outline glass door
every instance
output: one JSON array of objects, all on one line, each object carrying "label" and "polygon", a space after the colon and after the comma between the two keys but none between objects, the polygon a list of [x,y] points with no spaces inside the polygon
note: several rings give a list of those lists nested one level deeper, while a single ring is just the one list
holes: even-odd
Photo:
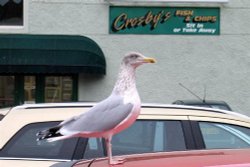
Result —
[{"label": "glass door", "polygon": [[35,103],[36,101],[36,77],[34,76],[24,76],[24,103]]}]

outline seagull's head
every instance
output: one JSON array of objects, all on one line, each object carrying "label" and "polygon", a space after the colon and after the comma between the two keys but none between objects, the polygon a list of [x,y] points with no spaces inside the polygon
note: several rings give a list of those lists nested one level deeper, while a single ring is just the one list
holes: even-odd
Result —
[{"label": "seagull's head", "polygon": [[154,63],[157,61],[153,58],[146,57],[140,53],[136,52],[130,52],[126,54],[123,60],[123,63],[126,65],[131,66],[136,68],[137,67],[145,63]]}]

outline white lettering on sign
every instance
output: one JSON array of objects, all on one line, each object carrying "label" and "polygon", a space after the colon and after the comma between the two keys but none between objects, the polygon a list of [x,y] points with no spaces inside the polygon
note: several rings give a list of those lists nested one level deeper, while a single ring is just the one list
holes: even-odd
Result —
[{"label": "white lettering on sign", "polygon": [[198,23],[197,26],[197,28],[203,28],[204,26],[204,24]]},{"label": "white lettering on sign", "polygon": [[195,28],[196,24],[192,23],[187,23],[186,26],[188,28]]},{"label": "white lettering on sign", "polygon": [[200,28],[198,32],[201,33],[210,33],[214,34],[216,31],[216,29],[212,29],[206,28],[208,29],[204,28]]},{"label": "white lettering on sign", "polygon": [[197,29],[195,28],[184,28],[183,27],[182,32],[194,33],[197,32]]},{"label": "white lettering on sign", "polygon": [[174,27],[173,32],[177,33],[181,31],[181,28],[175,28]]}]

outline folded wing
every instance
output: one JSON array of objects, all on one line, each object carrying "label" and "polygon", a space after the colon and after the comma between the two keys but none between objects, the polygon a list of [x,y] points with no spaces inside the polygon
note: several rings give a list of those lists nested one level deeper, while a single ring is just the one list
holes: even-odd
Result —
[{"label": "folded wing", "polygon": [[111,95],[105,100],[99,103],[93,107],[88,111],[76,117],[74,117],[61,123],[60,133],[63,135],[68,135],[77,133],[81,132],[82,133],[87,132],[85,133],[98,132],[103,132],[112,129],[125,119],[126,119],[131,112],[133,107],[133,104],[129,103],[125,104],[123,103],[123,99],[121,96],[115,95]]}]

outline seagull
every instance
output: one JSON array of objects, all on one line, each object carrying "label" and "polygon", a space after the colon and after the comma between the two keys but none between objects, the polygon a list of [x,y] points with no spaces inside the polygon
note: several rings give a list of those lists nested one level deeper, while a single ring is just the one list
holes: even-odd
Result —
[{"label": "seagull", "polygon": [[123,163],[123,160],[114,160],[112,157],[112,146],[111,144],[112,136],[124,130],[133,124],[136,120],[140,113],[141,105],[141,101],[139,95],[137,91],[135,79],[135,72],[137,67],[143,64],[148,63],[156,63],[155,59],[146,57],[140,53],[136,52],[129,52],[123,58],[117,80],[111,94],[107,98],[100,102],[95,105],[86,112],[68,119],[62,122],[58,125],[49,129],[41,131],[37,133],[38,139],[36,140],[45,140],[49,142],[66,139],[74,137],[82,137],[86,138],[95,137],[101,137],[105,139],[106,146],[107,150],[108,161],[110,165],[120,164]]}]

